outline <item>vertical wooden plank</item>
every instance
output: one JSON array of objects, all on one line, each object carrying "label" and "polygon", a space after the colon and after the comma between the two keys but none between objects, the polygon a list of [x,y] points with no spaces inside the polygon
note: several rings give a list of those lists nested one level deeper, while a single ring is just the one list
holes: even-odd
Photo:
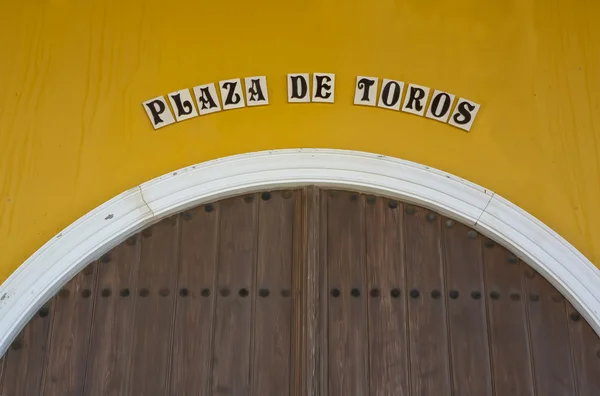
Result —
[{"label": "vertical wooden plank", "polygon": [[305,279],[311,265],[310,259],[311,255],[308,249],[308,242],[306,224],[308,224],[306,211],[309,201],[307,193],[309,188],[305,187],[295,198],[293,234],[292,291],[293,302],[292,311],[292,322],[291,335],[292,339],[291,362],[291,381],[290,396],[300,396],[306,394],[306,389],[310,389],[311,383],[307,378],[310,372],[307,368],[312,364],[311,351],[307,351],[307,341],[314,329],[308,318],[315,315],[314,311],[311,315],[305,308],[311,303],[307,289],[310,285]]},{"label": "vertical wooden plank", "polygon": [[[483,282],[483,275],[481,246],[477,238],[469,238],[470,229],[466,226],[447,219],[442,219],[445,273],[447,296],[447,313],[450,338],[450,355],[452,371],[453,394],[464,396],[481,396],[492,395],[492,386],[484,287]],[[430,214],[427,221],[434,221],[434,215]]]},{"label": "vertical wooden plank", "polygon": [[[12,344],[4,358],[0,363],[0,395],[39,395],[41,388],[46,359],[47,345],[51,321],[52,309],[52,300],[49,301],[30,321]],[[4,379],[2,382],[2,372],[4,368]]]},{"label": "vertical wooden plank", "polygon": [[98,266],[98,273],[96,301],[92,323],[89,357],[87,367],[85,394],[90,395],[121,395],[126,393],[130,371],[131,351],[134,322],[134,295],[136,288],[140,251],[139,234],[122,243],[102,258]]},{"label": "vertical wooden plank", "polygon": [[320,255],[323,247],[321,240],[324,235],[321,231],[321,191],[313,185],[302,190],[300,195],[296,195],[296,214],[294,220],[294,243],[293,294],[294,298],[292,336],[293,342],[292,371],[293,381],[292,395],[325,395],[322,391],[322,369],[325,364],[322,355],[324,346],[323,341],[326,336],[323,332],[323,298],[323,279]]},{"label": "vertical wooden plank", "polygon": [[167,393],[172,341],[173,319],[175,308],[175,302],[178,260],[179,223],[178,216],[172,216],[151,227],[142,232],[137,294],[135,298],[135,318],[129,390],[129,394],[138,395],[162,395]]},{"label": "vertical wooden plank", "polygon": [[216,297],[216,312],[214,329],[213,376],[212,390],[214,395],[230,395],[243,396],[249,394],[250,354],[252,300],[250,296],[255,263],[257,202],[257,194],[222,201],[220,205],[219,244],[219,259],[217,269],[217,286],[219,293]]},{"label": "vertical wooden plank", "polygon": [[319,197],[315,198],[319,204],[319,238],[318,236],[319,250],[318,257],[319,273],[321,280],[320,291],[321,291],[319,303],[320,305],[320,336],[317,340],[321,346],[321,350],[319,355],[317,355],[320,360],[320,373],[319,371],[320,393],[321,396],[330,396],[329,373],[330,352],[329,347],[329,318],[330,304],[329,300],[330,296],[329,281],[328,254],[328,228],[329,220],[328,207],[329,193],[324,190],[318,190]]},{"label": "vertical wooden plank", "polygon": [[174,341],[170,391],[172,395],[191,395],[195,394],[210,395],[210,374],[213,316],[213,306],[215,297],[215,285],[218,233],[219,204],[208,204],[189,211],[182,214],[182,222],[178,282],[177,307],[174,332]]},{"label": "vertical wooden plank", "polygon": [[0,391],[2,391],[4,382],[4,376],[6,364],[6,357],[8,352],[7,352],[2,356],[0,358]]},{"label": "vertical wooden plank", "polygon": [[367,373],[368,352],[366,292],[365,242],[364,225],[364,197],[354,193],[330,191],[328,201],[327,247],[328,251],[328,278],[330,290],[329,304],[329,390],[331,395],[369,395]]},{"label": "vertical wooden plank", "polygon": [[91,322],[96,291],[95,283],[98,261],[90,270],[81,272],[77,275],[64,287],[60,290],[54,302],[46,369],[44,375],[43,385],[41,394],[61,396],[82,395],[84,388],[86,367],[88,352]]},{"label": "vertical wooden plank", "polygon": [[572,371],[569,335],[565,311],[566,309],[564,299],[552,285],[539,274],[530,268],[526,268],[528,296],[528,308],[534,366],[534,375],[537,393],[544,396],[563,395],[577,395]]},{"label": "vertical wooden plank", "polygon": [[567,302],[567,311],[569,323],[569,330],[576,384],[579,395],[600,395],[600,340],[592,328],[581,316],[574,308],[571,304]]},{"label": "vertical wooden plank", "polygon": [[293,230],[294,226],[296,194],[290,191],[279,191],[268,193],[262,193],[259,205],[258,232],[258,249],[256,275],[254,330],[254,354],[252,362],[252,395],[279,395],[284,396],[290,394],[291,333],[292,303],[291,293],[292,285],[292,265],[294,242]]},{"label": "vertical wooden plank", "polygon": [[430,213],[427,210],[409,205],[405,205],[405,243],[407,274],[407,292],[402,294],[402,298],[408,299],[409,341],[411,368],[411,386],[413,395],[431,395],[442,396],[451,394],[451,388],[445,303],[446,297],[443,283],[441,249],[440,220],[436,217],[434,221],[429,221],[427,217]]},{"label": "vertical wooden plank", "polygon": [[406,287],[403,239],[403,212],[396,201],[372,197],[366,197],[366,261],[368,277],[365,298],[369,299],[368,305],[369,345],[369,374],[371,395],[393,395],[402,396],[409,395],[407,340],[408,334],[406,326],[407,318],[404,301],[395,294]]},{"label": "vertical wooden plank", "polygon": [[304,248],[306,239],[303,227],[305,222],[306,188],[303,188],[295,199],[293,233],[293,249],[291,283],[292,285],[292,306],[291,329],[291,347],[290,368],[291,382],[289,395],[294,396],[299,396],[304,394],[306,388],[305,383],[306,373],[305,369],[307,356],[305,348],[306,340],[311,327],[305,326],[308,316],[305,311],[308,301],[305,295],[304,278],[305,267],[304,262],[307,261],[309,256]]},{"label": "vertical wooden plank", "polygon": [[500,246],[495,246],[489,241],[485,240],[474,231],[469,231],[467,236],[484,245],[483,252],[483,260],[488,318],[489,324],[489,341],[491,350],[493,387],[496,395],[534,395],[535,391],[532,373],[532,363],[530,353],[530,341],[526,313],[526,300],[525,279],[522,266],[516,257]]}]

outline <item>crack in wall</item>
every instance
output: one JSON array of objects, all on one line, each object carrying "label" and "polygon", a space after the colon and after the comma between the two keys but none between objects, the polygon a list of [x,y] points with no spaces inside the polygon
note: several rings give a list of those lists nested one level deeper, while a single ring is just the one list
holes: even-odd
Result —
[{"label": "crack in wall", "polygon": [[150,212],[152,216],[153,219],[157,218],[156,217],[155,213],[150,206],[146,200],[144,196],[144,193],[142,188],[141,185],[139,185],[137,186],[140,192],[140,196],[142,200]]},{"label": "crack in wall", "polygon": [[484,213],[486,213],[487,209],[494,198],[496,194],[497,193],[491,192],[491,194],[490,198],[487,203],[485,207],[480,214],[476,221],[474,225],[476,226],[478,225],[480,220]]}]

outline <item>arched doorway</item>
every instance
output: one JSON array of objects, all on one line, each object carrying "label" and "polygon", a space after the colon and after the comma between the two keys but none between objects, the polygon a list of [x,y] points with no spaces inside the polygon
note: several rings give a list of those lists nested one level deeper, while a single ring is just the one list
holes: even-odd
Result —
[{"label": "arched doorway", "polygon": [[2,394],[13,395],[161,395],[165,394],[242,395],[594,395],[600,393],[600,354],[598,338],[588,324],[547,281],[505,249],[465,225],[423,208],[384,198],[350,192],[307,187],[299,190],[269,191],[226,199],[176,214],[140,232],[85,268],[42,308],[19,335],[0,363]]}]

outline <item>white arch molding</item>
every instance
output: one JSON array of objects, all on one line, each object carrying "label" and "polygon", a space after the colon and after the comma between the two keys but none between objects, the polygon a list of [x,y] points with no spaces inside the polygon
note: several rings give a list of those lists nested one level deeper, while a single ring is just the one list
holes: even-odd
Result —
[{"label": "white arch molding", "polygon": [[600,335],[600,271],[569,243],[537,219],[491,191],[447,173],[418,164],[385,156],[361,152],[324,149],[291,149],[250,153],[223,158],[188,167],[144,183],[117,196],[82,217],[49,241],[20,266],[0,287],[0,357],[4,354],[8,346],[43,304],[84,267],[136,232],[168,216],[203,203],[259,190],[297,187],[307,185],[348,189],[390,197],[424,206],[470,226],[509,249],[546,278],[572,303],[596,331]]}]

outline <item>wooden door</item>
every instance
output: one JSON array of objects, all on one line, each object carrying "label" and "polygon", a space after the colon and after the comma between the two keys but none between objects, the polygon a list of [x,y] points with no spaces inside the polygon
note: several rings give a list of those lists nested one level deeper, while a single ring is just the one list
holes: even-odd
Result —
[{"label": "wooden door", "polygon": [[426,209],[389,199],[350,192],[308,187],[293,191],[269,191],[226,199],[177,214],[131,237],[78,274],[51,299],[21,332],[0,362],[0,395],[312,395],[333,396],[360,395],[476,395],[600,395],[600,341],[589,325],[549,283],[510,252],[462,224]]}]

